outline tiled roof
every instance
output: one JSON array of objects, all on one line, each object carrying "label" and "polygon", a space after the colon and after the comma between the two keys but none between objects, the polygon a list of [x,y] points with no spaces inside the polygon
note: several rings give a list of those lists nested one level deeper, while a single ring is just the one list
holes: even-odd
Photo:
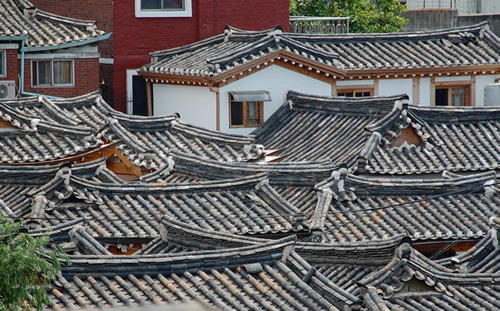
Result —
[{"label": "tiled roof", "polygon": [[329,177],[331,172],[337,167],[327,161],[289,162],[272,162],[268,163],[263,161],[250,162],[222,162],[176,151],[171,151],[170,154],[174,163],[173,168],[168,173],[161,176],[155,176],[161,180],[188,180],[193,181],[201,179],[212,180],[253,175],[259,173],[266,173],[272,184],[279,183],[287,183],[287,181],[291,181],[295,184],[302,180],[306,184],[310,185],[323,180]]},{"label": "tiled roof", "polygon": [[340,68],[348,70],[399,69],[434,68],[439,67],[457,67],[475,65],[500,64],[500,40],[489,28],[487,21],[479,24],[448,29],[402,33],[378,34],[317,35],[290,34],[291,38],[298,40],[317,50],[331,52],[339,54]]},{"label": "tiled roof", "polygon": [[[77,171],[73,174],[72,168],[64,167],[56,172],[52,167],[46,168],[33,167],[31,170],[27,169],[31,174],[41,171],[39,179],[26,181],[28,174],[12,172],[6,169],[6,178],[0,180],[0,201],[5,203],[3,214],[17,218],[23,218],[31,229],[54,226],[79,218],[84,218],[87,232],[95,237],[106,238],[151,239],[160,235],[159,222],[164,214],[188,223],[212,230],[233,232],[241,234],[268,234],[307,230],[302,213],[278,194],[269,184],[267,179],[262,175],[195,183],[171,184],[120,183],[106,175],[107,170],[101,166],[91,177]],[[99,175],[104,175],[104,180],[100,180]]]},{"label": "tiled roof", "polygon": [[46,47],[55,46],[67,43],[81,42],[90,39],[104,35],[104,31],[96,29],[96,21],[88,21],[75,19],[56,15],[36,9],[30,1],[24,0],[5,0],[0,2],[0,36],[22,36],[27,38],[25,43],[27,47]]},{"label": "tiled roof", "polygon": [[482,273],[468,273],[454,272],[442,266],[431,261],[411,248],[408,244],[403,244],[398,250],[393,260],[382,268],[371,273],[358,282],[361,289],[366,310],[490,310],[500,309],[500,293],[498,285],[500,274]]},{"label": "tiled roof", "polygon": [[[318,264],[343,264],[347,263],[363,265],[385,265],[392,259],[394,250],[404,241],[410,241],[404,234],[399,234],[386,239],[382,239],[370,241],[357,241],[346,243],[341,243],[335,242],[322,244],[313,242],[297,241],[294,250],[311,263]],[[267,240],[261,237],[255,236],[244,236],[228,232],[217,231],[201,228],[195,225],[181,221],[165,215],[162,220],[162,225],[167,229],[163,233],[162,238],[164,242],[168,241],[169,247],[174,245],[189,249],[214,249],[236,247],[265,243]]]},{"label": "tiled roof", "polygon": [[287,101],[260,127],[253,132],[258,143],[264,145],[266,149],[279,149],[283,157],[282,161],[304,162],[311,161],[329,161],[338,166],[342,163],[353,164],[356,157],[364,146],[368,138],[365,132],[368,125],[383,118],[392,111],[397,104],[406,99],[406,95],[383,97],[357,98],[331,97],[324,97],[302,94],[290,90],[287,95]]},{"label": "tiled roof", "polygon": [[149,256],[137,256],[121,257],[105,255],[91,256],[73,256],[71,265],[62,267],[62,274],[51,291],[50,309],[116,306],[132,306],[152,304],[171,304],[177,302],[196,301],[206,307],[233,310],[259,309],[282,310],[340,310],[347,306],[359,304],[359,300],[319,275],[305,279],[312,266],[293,251],[294,239],[291,237],[262,244],[230,249]]},{"label": "tiled roof", "polygon": [[449,268],[459,272],[482,273],[500,273],[500,247],[499,238],[500,236],[498,228],[492,228],[484,238],[469,250],[463,253],[453,257],[450,257],[439,260],[439,263]]},{"label": "tiled roof", "polygon": [[283,54],[294,59],[298,58],[303,61],[312,61],[325,66],[330,66],[334,71],[337,64],[338,54],[327,51],[320,51],[293,39],[287,34],[282,33],[279,27],[269,31],[243,31],[230,27],[226,27],[225,33],[182,47],[151,53],[152,63],[141,68],[144,72],[203,77],[212,77],[229,71],[254,60],[273,58]]},{"label": "tiled roof", "polygon": [[[428,259],[410,246],[407,240],[390,240],[371,243],[357,243],[330,245],[312,245],[296,242],[294,236],[272,241],[252,238],[248,239],[227,233],[223,239],[211,236],[209,230],[203,230],[198,234],[195,227],[171,220],[163,223],[169,224],[167,237],[175,238],[170,243],[188,243],[174,227],[191,228],[195,242],[190,244],[191,252],[157,252],[153,255],[115,256],[98,252],[96,246],[95,255],[71,255],[72,265],[63,266],[61,274],[50,291],[51,301],[48,309],[132,306],[155,304],[171,304],[181,302],[195,301],[207,308],[217,308],[233,310],[259,309],[286,310],[476,310],[494,310],[500,307],[498,283],[500,279],[498,272],[452,270]],[[484,259],[494,256],[495,250],[484,248],[482,254]],[[228,248],[227,244],[231,235],[239,246]],[[84,233],[77,225],[72,231]],[[382,260],[371,260],[374,256]]]},{"label": "tiled roof", "polygon": [[[54,197],[56,202],[59,202],[57,188],[65,179],[70,172],[74,176],[79,176],[91,180],[110,183],[118,181],[118,177],[104,167],[105,158],[99,160],[76,165],[64,164],[59,164],[39,166],[0,166],[0,201],[0,214],[14,218],[28,218],[29,223],[30,214],[33,214],[34,222],[38,224],[47,220],[43,219],[45,209],[41,209],[34,197],[36,193],[42,193],[49,201]],[[43,204],[49,204],[48,209],[52,209],[55,203],[42,200]],[[42,219],[37,214],[41,212]]]},{"label": "tiled roof", "polygon": [[316,186],[320,192],[320,196],[324,196],[324,200],[318,199],[314,214],[312,226],[325,231],[320,235],[328,241],[353,241],[378,239],[405,232],[414,240],[447,240],[478,239],[486,235],[489,229],[489,218],[498,215],[499,198],[498,191],[491,185],[495,183],[495,172],[474,175],[453,179],[395,179],[344,175],[340,172],[335,172],[330,180]]},{"label": "tiled roof", "polygon": [[[469,66],[496,65],[500,64],[500,39],[491,31],[486,22],[475,25],[451,29],[409,33],[374,34],[311,35],[283,33],[279,30],[259,31],[261,32],[245,31],[228,27],[223,34],[188,45],[168,50],[153,52],[151,63],[140,68],[145,76],[149,74],[176,76],[183,80],[189,77],[210,77],[216,78],[247,67],[259,69],[262,63],[277,60],[293,63],[301,61],[291,58],[299,56],[321,67],[344,70],[349,74],[362,74],[375,71],[396,71],[416,72],[423,69],[442,69]],[[343,76],[343,72],[338,71],[337,76]],[[278,54],[279,51],[287,51],[282,55]]]},{"label": "tiled roof", "polygon": [[263,145],[268,150],[280,150],[275,156],[280,157],[280,161],[304,162],[315,161],[330,161],[332,166],[338,166],[343,163],[360,173],[381,174],[391,174],[440,173],[446,170],[458,172],[498,169],[500,162],[500,144],[499,107],[465,107],[455,108],[433,107],[420,107],[409,105],[406,96],[355,98],[325,97],[303,94],[290,91],[287,96],[287,100],[263,125],[253,132],[256,143]]},{"label": "tiled roof", "polygon": [[[367,130],[371,135],[360,155],[358,170],[371,173],[407,174],[418,173],[431,173],[447,171],[472,171],[494,169],[498,169],[500,161],[500,107],[462,107],[458,108],[432,107],[420,107],[409,105],[390,114],[384,119],[367,126]],[[418,144],[406,143],[395,145],[397,140],[403,131],[411,131],[419,140]]]},{"label": "tiled roof", "polygon": [[86,151],[94,150],[103,143],[117,143],[117,147],[124,152],[135,165],[155,169],[169,167],[167,157],[170,150],[197,155],[204,158],[222,161],[252,161],[262,157],[264,151],[262,146],[255,144],[252,137],[226,134],[201,128],[183,123],[177,116],[147,117],[128,115],[116,111],[106,104],[98,93],[94,92],[79,97],[54,100],[43,97],[31,97],[0,101],[0,118],[12,124],[13,129],[5,129],[4,141],[0,148],[0,163],[33,162],[56,160]]}]

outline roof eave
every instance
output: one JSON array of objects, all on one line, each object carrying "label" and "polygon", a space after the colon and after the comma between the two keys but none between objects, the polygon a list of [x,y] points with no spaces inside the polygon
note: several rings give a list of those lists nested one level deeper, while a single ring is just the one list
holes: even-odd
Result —
[{"label": "roof eave", "polygon": [[500,72],[500,66],[499,62],[494,64],[465,65],[461,66],[448,66],[450,67],[442,66],[430,67],[408,68],[400,68],[392,69],[394,68],[374,69],[361,69],[347,70],[346,77],[368,77],[372,78],[385,76],[386,77],[393,76],[397,77],[400,76],[404,77],[409,76],[431,76],[435,75],[439,76],[446,75],[453,75],[474,74],[481,73],[485,74],[489,72],[492,73]]},{"label": "roof eave", "polygon": [[104,40],[108,39],[112,34],[111,32],[106,34],[88,39],[80,41],[65,43],[57,45],[45,46],[23,47],[21,50],[25,52],[34,52],[41,51],[54,50],[68,48],[76,47],[90,44]]}]

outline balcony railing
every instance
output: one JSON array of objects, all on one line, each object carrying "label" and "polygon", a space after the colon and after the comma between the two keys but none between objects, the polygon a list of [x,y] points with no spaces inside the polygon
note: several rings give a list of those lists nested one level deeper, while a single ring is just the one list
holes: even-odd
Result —
[{"label": "balcony railing", "polygon": [[294,33],[321,34],[336,34],[349,33],[349,17],[312,17],[290,16],[290,31]]}]

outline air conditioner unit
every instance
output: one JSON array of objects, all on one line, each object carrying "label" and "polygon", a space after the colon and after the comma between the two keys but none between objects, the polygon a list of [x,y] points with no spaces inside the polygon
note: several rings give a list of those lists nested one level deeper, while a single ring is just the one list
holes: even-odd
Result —
[{"label": "air conditioner unit", "polygon": [[15,98],[15,81],[5,80],[7,81],[0,81],[0,100],[8,99],[12,99]]}]

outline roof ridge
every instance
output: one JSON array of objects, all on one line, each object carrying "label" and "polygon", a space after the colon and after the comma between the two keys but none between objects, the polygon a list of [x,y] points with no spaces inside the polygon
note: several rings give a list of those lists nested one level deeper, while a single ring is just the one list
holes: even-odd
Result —
[{"label": "roof ridge", "polygon": [[32,165],[27,164],[21,165],[0,165],[0,172],[3,180],[7,180],[9,176],[21,175],[20,176],[36,174],[37,178],[36,179],[24,178],[22,182],[27,183],[30,181],[38,181],[45,175],[52,179],[62,167],[70,166],[72,175],[77,175],[84,174],[87,172],[99,172],[101,168],[105,165],[106,159],[107,158],[103,157],[92,161],[81,163],[62,163],[54,164]]},{"label": "roof ridge", "polygon": [[347,97],[314,95],[292,91],[288,91],[286,98],[290,103],[291,110],[315,110],[336,113],[360,114],[367,115],[367,110],[360,111],[359,106],[369,107],[369,105],[374,105],[377,110],[377,114],[384,113],[384,114],[392,112],[396,101],[407,98],[406,94],[387,96],[376,96],[357,98]]},{"label": "roof ridge", "polygon": [[385,176],[379,178],[354,175],[348,173],[345,183],[357,190],[353,192],[363,193],[363,188],[371,189],[368,191],[372,194],[376,193],[381,194],[399,193],[398,189],[404,189],[408,195],[415,194],[422,194],[429,193],[433,195],[443,194],[441,195],[452,194],[459,194],[475,192],[484,192],[486,187],[490,187],[487,182],[495,178],[495,172],[488,172],[454,178],[446,178],[442,177],[438,178],[405,179],[385,177]]},{"label": "roof ridge", "polygon": [[353,40],[351,38],[359,38],[357,39],[365,38],[368,40],[372,41],[380,39],[405,38],[420,39],[423,37],[428,37],[443,36],[467,31],[470,32],[480,31],[483,29],[489,29],[489,21],[483,21],[477,24],[453,27],[443,29],[406,32],[380,33],[359,33],[337,34],[319,34],[307,35],[303,34],[287,33],[287,35],[296,38],[321,39]]},{"label": "roof ridge", "polygon": [[[121,192],[129,190],[135,192],[135,193],[144,191],[153,192],[162,192],[160,193],[171,192],[177,193],[184,192],[190,192],[202,190],[210,190],[233,189],[239,186],[254,187],[263,181],[267,180],[267,177],[265,173],[261,173],[248,176],[228,179],[216,180],[202,181],[195,183],[190,182],[175,184],[142,183],[127,184],[105,183],[92,181],[75,176],[71,176],[70,183],[79,188],[84,187],[88,192],[91,189],[104,193],[109,192]],[[83,191],[81,194],[84,195]]]},{"label": "roof ridge", "polygon": [[296,241],[296,236],[290,236],[285,238],[277,240],[272,240],[265,243],[221,250],[214,250],[191,252],[176,254],[134,255],[129,256],[103,255],[70,256],[72,264],[68,266],[64,265],[61,270],[63,276],[67,277],[85,275],[100,275],[104,276],[109,275],[155,275],[162,274],[212,270],[216,269],[234,268],[251,263],[267,264],[282,260],[286,260],[288,254],[294,246]]},{"label": "roof ridge", "polygon": [[[395,248],[404,242],[408,242],[409,238],[404,234],[397,234],[386,239],[365,241],[357,241],[346,243],[336,242],[320,243],[300,241],[296,241],[295,251],[310,262],[323,264],[328,263],[337,264],[348,263],[366,265],[385,265],[393,256]],[[162,225],[165,227],[167,234],[161,238],[177,245],[188,247],[195,245],[199,249],[218,249],[220,248],[263,243],[269,239],[265,238],[259,238],[254,235],[250,236],[222,231],[215,231],[177,220],[165,214],[162,219]],[[362,257],[353,257],[353,255]]]},{"label": "roof ridge", "polygon": [[85,26],[89,25],[94,24],[97,22],[93,20],[85,20],[73,18],[61,15],[51,13],[41,10],[37,8],[28,0],[13,0],[19,3],[18,9],[31,9],[36,8],[38,14],[48,18],[62,22],[76,23],[82,26]]}]

